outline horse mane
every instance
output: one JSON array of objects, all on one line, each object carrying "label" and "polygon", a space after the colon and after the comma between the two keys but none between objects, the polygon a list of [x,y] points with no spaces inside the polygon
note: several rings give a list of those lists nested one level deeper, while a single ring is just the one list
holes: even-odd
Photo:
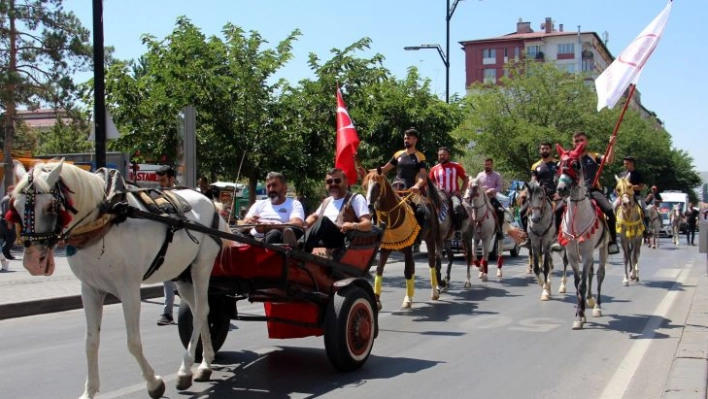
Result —
[{"label": "horse mane", "polygon": [[[71,200],[75,204],[93,204],[98,203],[104,199],[105,195],[105,191],[103,182],[101,178],[74,165],[60,161],[52,161],[48,162],[42,162],[35,164],[29,172],[33,177],[33,182],[39,190],[47,192],[54,188],[48,186],[45,180],[41,178],[41,174],[51,172],[61,164],[62,168],[60,176],[62,181],[70,191]],[[23,178],[16,186],[13,195],[25,189],[29,184],[27,178]]]},{"label": "horse mane", "polygon": [[[440,196],[443,191],[438,189],[431,179],[426,179],[427,189],[430,194],[427,198],[430,198],[434,205],[435,209],[441,209],[442,202]],[[447,194],[442,194],[445,195]]]}]

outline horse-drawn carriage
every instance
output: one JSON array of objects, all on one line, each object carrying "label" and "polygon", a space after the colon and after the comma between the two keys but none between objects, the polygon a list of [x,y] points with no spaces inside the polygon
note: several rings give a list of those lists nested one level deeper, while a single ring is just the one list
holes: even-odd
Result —
[{"label": "horse-drawn carriage", "polygon": [[[382,231],[376,227],[370,232],[351,231],[347,238],[345,247],[326,256],[315,255],[294,249],[287,245],[269,244],[237,234],[216,259],[209,284],[209,302],[210,310],[208,318],[214,352],[222,346],[230,329],[231,320],[267,321],[269,338],[282,339],[324,335],[325,349],[330,360],[337,369],[347,372],[360,368],[368,358],[378,331],[376,299],[371,285],[365,278],[379,247]],[[192,316],[189,306],[183,302],[180,307],[178,321],[180,338],[186,349],[192,334]],[[236,302],[243,299],[264,304],[265,316],[253,315],[239,315]]]}]

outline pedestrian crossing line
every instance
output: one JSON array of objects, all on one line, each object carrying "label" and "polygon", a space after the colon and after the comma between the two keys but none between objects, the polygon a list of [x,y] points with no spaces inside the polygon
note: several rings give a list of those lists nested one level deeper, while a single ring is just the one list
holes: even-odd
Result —
[{"label": "pedestrian crossing line", "polygon": [[686,268],[680,270],[679,275],[676,282],[666,294],[647,323],[641,334],[644,339],[636,340],[608,383],[601,395],[601,399],[614,399],[623,397],[632,381],[634,374],[639,366],[650,346],[653,338],[656,332],[667,315],[674,302],[681,291],[688,277],[693,266],[693,262],[689,262]]}]

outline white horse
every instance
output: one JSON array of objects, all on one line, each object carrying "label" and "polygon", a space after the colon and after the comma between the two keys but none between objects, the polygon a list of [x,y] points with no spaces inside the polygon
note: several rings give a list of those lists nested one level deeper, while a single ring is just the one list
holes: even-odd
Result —
[{"label": "white horse", "polygon": [[[585,314],[586,304],[593,308],[593,317],[602,317],[601,306],[601,288],[605,273],[605,267],[608,257],[608,235],[607,226],[604,218],[590,199],[584,181],[584,175],[580,155],[584,151],[585,143],[581,143],[578,147],[571,151],[565,151],[560,145],[556,146],[561,159],[559,168],[561,174],[557,188],[559,195],[567,201],[559,238],[561,245],[566,246],[566,254],[574,272],[577,300],[576,319],[573,324],[573,329],[582,329],[586,319]],[[592,284],[594,264],[594,251],[597,247],[600,251],[597,275],[597,301],[593,301],[592,290]],[[582,271],[579,269],[582,261]]]},{"label": "white horse", "polygon": [[[468,269],[468,277],[465,283],[465,288],[471,288],[471,283],[469,280],[469,269],[473,261],[474,251],[473,243],[474,225],[471,214],[472,210],[471,204],[466,201],[462,201],[462,205],[469,216],[460,222],[460,229],[462,245],[466,264]],[[450,287],[451,274],[451,270],[453,262],[450,239],[445,242],[445,249],[449,256],[449,260],[445,278],[442,280],[446,289]]]},{"label": "white horse", "polygon": [[671,228],[672,234],[672,240],[675,245],[679,245],[680,225],[682,218],[681,211],[679,205],[675,204],[671,210],[669,216],[669,220]]},{"label": "white horse", "polygon": [[624,272],[623,285],[628,286],[630,281],[639,281],[639,259],[641,251],[643,238],[643,234],[645,230],[641,207],[634,198],[634,191],[631,184],[628,179],[615,176],[617,184],[616,188],[620,201],[620,205],[616,208],[617,224],[617,233],[619,234],[623,252],[624,264]]},{"label": "white horse", "polygon": [[[552,256],[551,247],[557,236],[553,206],[543,187],[539,185],[536,181],[532,181],[525,186],[528,188],[528,225],[527,229],[528,237],[531,245],[530,256],[533,266],[533,270],[537,278],[538,283],[542,288],[541,300],[545,301],[549,300],[552,292],[550,274],[552,266]],[[539,259],[542,259],[542,270],[539,264]],[[562,277],[565,278],[565,269]]]},{"label": "white horse", "polygon": [[659,211],[655,205],[649,205],[645,210],[647,217],[649,221],[649,230],[648,245],[653,249],[657,248],[658,244],[658,238],[662,225],[662,220]]},{"label": "white horse", "polygon": [[[491,250],[493,242],[496,238],[496,221],[495,210],[489,199],[480,186],[477,178],[469,177],[469,183],[464,197],[472,206],[471,219],[474,226],[474,231],[472,243],[472,262],[480,269],[479,276],[482,281],[488,281],[488,257]],[[501,254],[501,250],[503,245],[501,241],[496,244],[497,252],[497,271],[496,276],[501,279],[503,260]],[[468,263],[465,287],[471,287],[470,276],[470,266]],[[481,241],[482,245],[482,257],[481,262],[476,255],[476,249]]]},{"label": "white horse", "polygon": [[[86,339],[87,379],[82,398],[94,398],[99,390],[98,352],[104,299],[109,292],[121,300],[126,324],[128,348],[139,364],[150,396],[155,399],[161,397],[166,389],[161,377],[156,375],[144,355],[140,334],[141,284],[151,284],[173,279],[184,274],[191,278],[191,283],[181,279],[177,283],[181,297],[190,307],[194,316],[194,331],[178,372],[177,389],[184,390],[192,385],[192,368],[200,332],[203,345],[203,359],[194,377],[195,382],[209,380],[214,355],[207,322],[208,306],[207,293],[211,269],[223,243],[204,234],[171,227],[165,224],[145,219],[118,217],[106,208],[107,189],[103,178],[62,161],[38,164],[18,183],[12,195],[13,207],[10,213],[22,227],[21,235],[25,243],[23,262],[25,268],[33,275],[51,275],[54,270],[54,247],[60,239],[67,239],[68,262],[73,272],[81,282],[81,292],[87,325]],[[216,212],[213,203],[200,193],[190,189],[171,191],[192,206],[184,214],[187,219],[203,225],[215,227],[224,232],[229,232],[228,226]],[[127,194],[127,205],[142,210],[147,210],[132,194]],[[170,230],[174,233],[162,257],[158,252],[171,236]]]}]

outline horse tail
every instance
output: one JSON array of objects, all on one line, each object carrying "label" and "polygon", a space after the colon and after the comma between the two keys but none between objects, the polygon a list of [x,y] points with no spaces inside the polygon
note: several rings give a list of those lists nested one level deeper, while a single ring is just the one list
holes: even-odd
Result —
[{"label": "horse tail", "polygon": [[427,192],[431,194],[427,195],[431,199],[434,206],[436,210],[437,210],[441,209],[441,205],[442,205],[438,188],[435,185],[432,180],[428,178],[429,179],[426,179],[427,188]]}]

